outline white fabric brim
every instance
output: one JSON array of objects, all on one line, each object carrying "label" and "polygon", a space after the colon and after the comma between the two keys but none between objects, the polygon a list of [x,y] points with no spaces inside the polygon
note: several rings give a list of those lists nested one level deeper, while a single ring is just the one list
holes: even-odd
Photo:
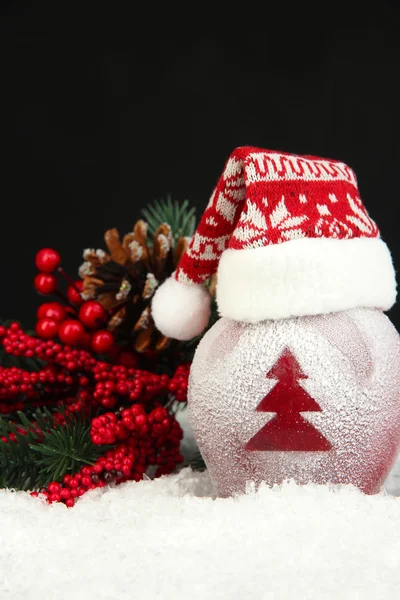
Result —
[{"label": "white fabric brim", "polygon": [[396,281],[391,255],[385,243],[379,238],[362,238],[343,240],[320,238],[303,238],[257,248],[238,250],[229,249],[223,252],[218,269],[217,302],[220,315],[239,321],[251,322],[341,311],[356,307],[372,307],[387,310],[394,304],[396,297]]}]

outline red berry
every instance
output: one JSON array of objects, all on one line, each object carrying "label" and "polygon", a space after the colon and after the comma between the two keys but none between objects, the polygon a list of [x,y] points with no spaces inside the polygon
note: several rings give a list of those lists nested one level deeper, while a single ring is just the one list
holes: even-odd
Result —
[{"label": "red berry", "polygon": [[62,488],[60,492],[60,494],[61,498],[67,500],[71,495],[71,491],[67,488]]},{"label": "red berry", "polygon": [[89,300],[82,305],[79,311],[79,318],[81,322],[85,325],[90,328],[95,328],[99,327],[103,325],[107,319],[107,315],[105,310],[102,305],[98,302],[94,300]]},{"label": "red berry", "polygon": [[54,338],[57,334],[59,326],[59,324],[56,320],[49,318],[41,318],[36,324],[36,332],[39,337],[43,339],[50,339]]},{"label": "red berry", "polygon": [[158,407],[153,411],[154,419],[159,422],[162,422],[164,419],[167,413],[166,412],[162,407]]},{"label": "red berry", "polygon": [[56,482],[51,482],[48,487],[48,491],[52,494],[53,493],[57,493],[60,491],[61,487],[60,483]]},{"label": "red berry", "polygon": [[46,317],[60,322],[66,319],[67,314],[65,309],[63,305],[58,302],[52,302],[48,303],[43,303],[38,309],[37,314],[37,318],[41,319]]},{"label": "red berry", "polygon": [[104,354],[108,352],[113,348],[114,344],[114,337],[112,333],[105,330],[101,330],[93,334],[91,341],[91,347],[94,352]]},{"label": "red berry", "polygon": [[146,424],[147,424],[147,415],[145,414],[140,414],[135,417],[135,423],[140,427],[141,427]]},{"label": "red berry", "polygon": [[43,248],[36,254],[36,258],[35,260],[37,268],[41,271],[45,273],[52,273],[60,263],[61,261],[60,255],[55,250],[48,248]]},{"label": "red berry", "polygon": [[72,286],[72,284],[68,286],[67,291],[67,296],[70,303],[75,305],[78,306],[82,305],[84,301],[81,296],[81,293],[83,289],[83,282],[80,280],[76,280]]},{"label": "red berry", "polygon": [[67,507],[72,508],[74,506],[75,502],[73,498],[68,498],[65,503]]},{"label": "red berry", "polygon": [[106,397],[102,398],[101,402],[100,402],[103,407],[110,409],[114,407],[116,403],[116,398],[112,396],[108,397]]},{"label": "red berry", "polygon": [[83,325],[79,321],[72,319],[66,319],[59,327],[58,334],[62,342],[72,346],[80,342],[85,332]]},{"label": "red berry", "polygon": [[54,275],[49,274],[45,273],[40,273],[36,275],[34,281],[34,285],[35,289],[38,293],[46,295],[55,292],[57,289],[57,281]]}]

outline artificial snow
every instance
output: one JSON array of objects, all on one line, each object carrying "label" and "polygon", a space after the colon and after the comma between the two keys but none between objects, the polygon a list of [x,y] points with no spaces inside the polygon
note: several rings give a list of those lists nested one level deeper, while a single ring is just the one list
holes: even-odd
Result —
[{"label": "artificial snow", "polygon": [[[49,504],[24,492],[0,491],[0,599],[51,600],[199,599],[204,600],[291,599],[380,600],[397,598],[400,592],[400,498],[384,493],[369,497],[352,487],[298,486],[291,482],[275,488],[261,487],[257,492],[250,487],[246,495],[216,500],[207,472],[197,473],[186,467],[180,473],[153,481],[133,482],[89,492],[70,510],[62,504]],[[180,417],[186,432],[183,449],[186,454],[196,451],[183,413]],[[398,464],[386,482],[393,493],[400,493]]]},{"label": "artificial snow", "polygon": [[366,496],[354,488],[309,485],[301,487],[289,482],[276,489],[264,487],[237,498],[215,499],[207,473],[194,473],[188,467],[176,475],[89,492],[71,510],[60,504],[49,505],[22,492],[3,491],[0,495],[0,598],[5,599],[114,599],[152,598],[171,599],[318,598],[375,599],[395,598],[400,592],[400,498],[387,495]]}]

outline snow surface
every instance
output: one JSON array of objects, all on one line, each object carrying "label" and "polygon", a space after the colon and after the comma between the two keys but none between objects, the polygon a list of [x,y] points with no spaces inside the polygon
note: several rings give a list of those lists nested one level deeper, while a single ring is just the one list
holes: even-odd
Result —
[{"label": "snow surface", "polygon": [[[59,503],[50,505],[23,492],[1,491],[0,497],[0,600],[13,599],[40,600],[44,598],[76,600],[175,599],[186,598],[206,600],[259,598],[264,599],[393,599],[400,595],[400,498],[384,493],[368,497],[352,487],[296,486],[292,481],[272,489],[265,487],[234,498],[216,499],[207,472],[197,474],[186,468],[176,475],[92,491],[83,496],[72,510]],[[185,453],[195,452],[195,446],[186,425]],[[396,485],[400,478],[392,476],[392,493],[400,492]],[[187,415],[179,415],[184,422]]]}]

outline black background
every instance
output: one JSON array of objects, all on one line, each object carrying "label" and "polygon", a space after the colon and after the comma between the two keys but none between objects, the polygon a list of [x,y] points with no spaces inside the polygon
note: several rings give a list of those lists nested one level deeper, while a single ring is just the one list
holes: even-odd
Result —
[{"label": "black background", "polygon": [[[280,3],[264,2],[260,13],[256,3],[226,4],[219,14],[216,5],[211,12],[201,4],[187,3],[185,9],[168,5],[130,3],[132,13],[120,11],[118,3],[108,3],[103,13],[98,5],[74,12],[67,3],[25,5],[3,2],[0,11],[1,80],[0,144],[4,147],[1,165],[0,318],[18,318],[27,326],[34,324],[36,307],[44,300],[33,291],[34,253],[45,245],[59,250],[66,270],[75,276],[85,247],[103,247],[102,232],[115,225],[123,234],[131,228],[145,204],[168,193],[178,200],[188,199],[202,211],[230,152],[237,146],[249,145],[341,159],[356,171],[362,198],[391,250],[397,268],[400,262],[397,219],[400,122],[399,65],[400,11],[396,2],[363,3],[327,2]],[[396,307],[388,314],[399,328],[400,311]]]}]

